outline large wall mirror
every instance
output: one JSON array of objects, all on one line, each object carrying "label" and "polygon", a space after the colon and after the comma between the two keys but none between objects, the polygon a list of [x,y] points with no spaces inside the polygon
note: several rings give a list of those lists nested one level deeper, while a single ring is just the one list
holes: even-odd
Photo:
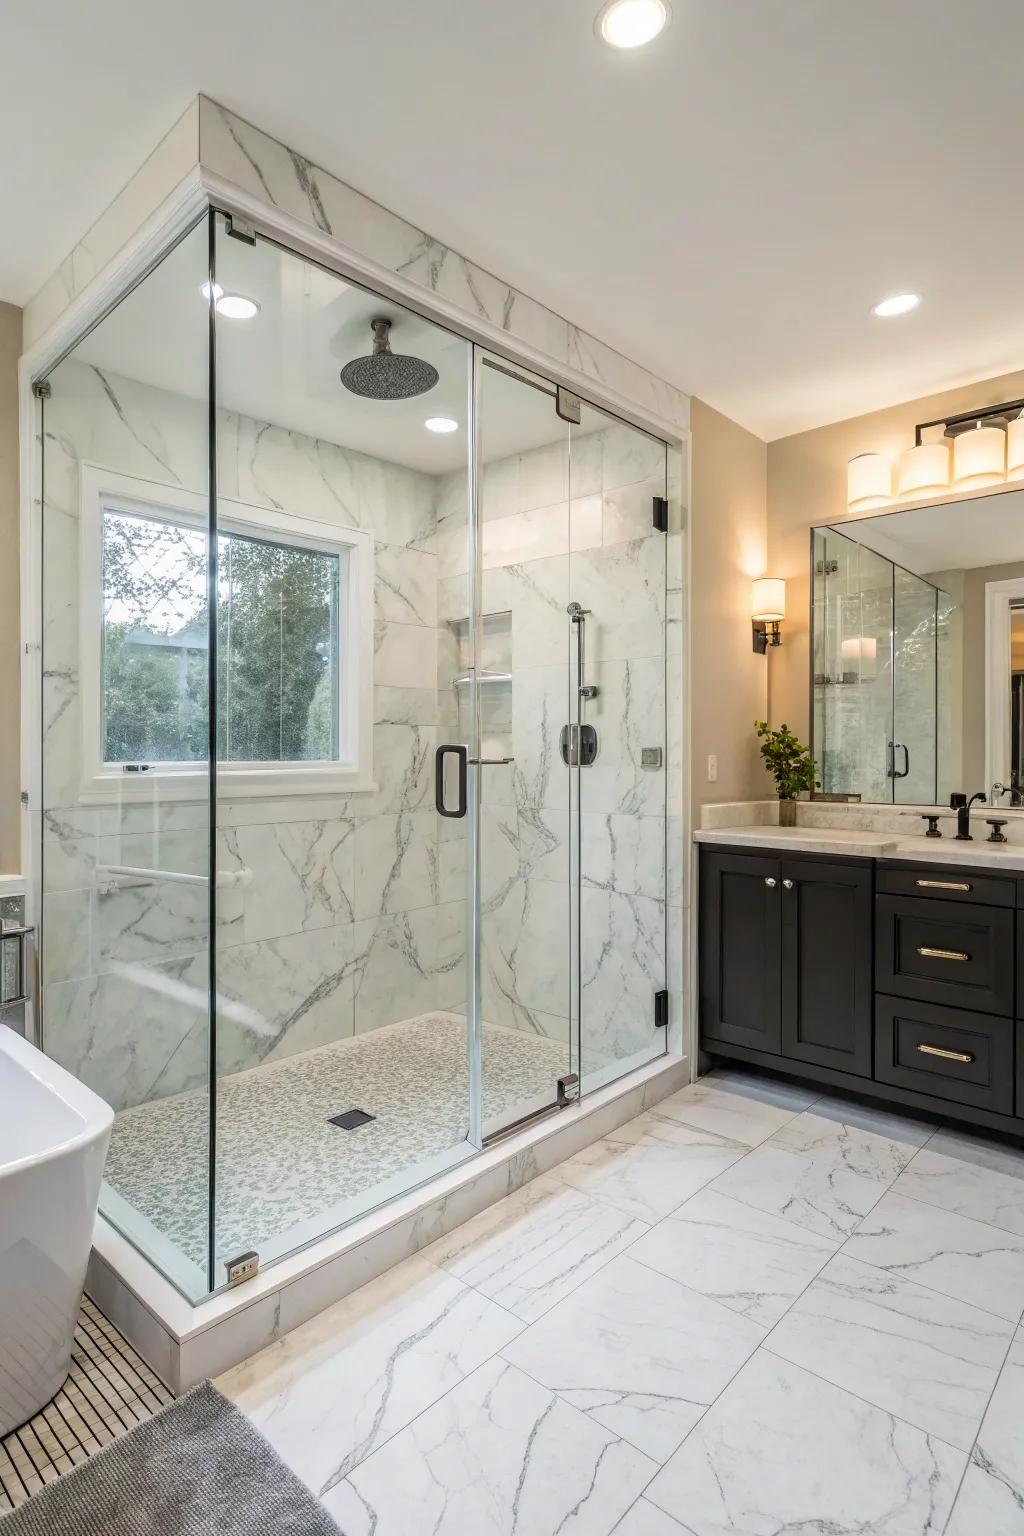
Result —
[{"label": "large wall mirror", "polygon": [[893,804],[948,804],[951,791],[984,792],[991,804],[1024,810],[1024,488],[957,502],[904,509],[812,530],[812,735],[822,794]]}]

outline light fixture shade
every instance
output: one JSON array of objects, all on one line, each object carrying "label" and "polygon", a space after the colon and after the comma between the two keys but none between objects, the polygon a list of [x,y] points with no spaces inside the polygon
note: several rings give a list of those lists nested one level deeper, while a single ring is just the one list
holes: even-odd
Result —
[{"label": "light fixture shade", "polygon": [[785,579],[763,577],[752,581],[751,600],[751,616],[753,620],[761,622],[778,622],[785,618]]},{"label": "light fixture shade", "polygon": [[1006,471],[1008,480],[1024,478],[1024,414],[1009,422],[1007,433],[1007,466]]},{"label": "light fixture shade", "polygon": [[958,489],[971,489],[1001,482],[1006,477],[1007,432],[1004,428],[980,426],[961,432],[953,440],[953,480]]},{"label": "light fixture shade", "polygon": [[841,645],[841,659],[845,661],[868,662],[874,662],[877,657],[877,641],[875,637],[865,636],[855,636],[842,640]]},{"label": "light fixture shade", "polygon": [[864,453],[850,460],[848,466],[848,505],[851,510],[863,510],[886,504],[893,499],[893,479],[891,462],[883,455],[875,453]]},{"label": "light fixture shade", "polygon": [[904,451],[899,461],[898,487],[900,495],[927,495],[948,489],[950,476],[950,454],[948,445],[945,441],[919,444]]}]

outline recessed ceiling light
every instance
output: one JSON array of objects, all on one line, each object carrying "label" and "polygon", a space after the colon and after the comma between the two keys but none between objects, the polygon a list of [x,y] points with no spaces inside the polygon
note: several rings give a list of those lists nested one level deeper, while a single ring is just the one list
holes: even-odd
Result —
[{"label": "recessed ceiling light", "polygon": [[223,288],[218,284],[207,281],[201,285],[200,291],[204,299],[208,304],[212,296],[215,303],[223,296]]},{"label": "recessed ceiling light", "polygon": [[424,425],[428,431],[440,434],[447,434],[457,430],[459,423],[452,418],[441,416],[426,418]]},{"label": "recessed ceiling light", "polygon": [[226,318],[239,319],[246,319],[253,318],[259,311],[260,306],[255,300],[239,294],[229,293],[222,293],[215,301],[215,306],[218,314]]},{"label": "recessed ceiling light", "polygon": [[611,46],[621,49],[633,49],[649,43],[663,30],[669,18],[667,0],[611,0],[599,14],[597,21],[599,36]]},{"label": "recessed ceiling light", "polygon": [[873,313],[879,317],[893,317],[907,313],[916,308],[920,302],[920,296],[912,293],[906,293],[893,296],[882,301],[873,307]]}]

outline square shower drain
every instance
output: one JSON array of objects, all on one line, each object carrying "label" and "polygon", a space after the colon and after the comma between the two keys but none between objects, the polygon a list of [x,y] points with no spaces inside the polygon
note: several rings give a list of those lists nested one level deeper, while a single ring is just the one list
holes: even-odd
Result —
[{"label": "square shower drain", "polygon": [[351,1109],[328,1119],[328,1123],[346,1130],[353,1130],[374,1121],[376,1117],[361,1109]]}]

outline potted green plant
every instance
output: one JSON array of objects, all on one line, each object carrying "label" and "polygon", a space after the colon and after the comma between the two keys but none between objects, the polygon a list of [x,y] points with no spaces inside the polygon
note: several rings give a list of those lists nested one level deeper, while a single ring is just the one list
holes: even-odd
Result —
[{"label": "potted green plant", "polygon": [[760,755],[774,780],[779,800],[779,825],[793,827],[796,823],[796,798],[803,791],[811,791],[815,786],[815,762],[810,753],[784,722],[778,730],[771,730],[766,721],[755,721],[755,733],[761,740]]}]

